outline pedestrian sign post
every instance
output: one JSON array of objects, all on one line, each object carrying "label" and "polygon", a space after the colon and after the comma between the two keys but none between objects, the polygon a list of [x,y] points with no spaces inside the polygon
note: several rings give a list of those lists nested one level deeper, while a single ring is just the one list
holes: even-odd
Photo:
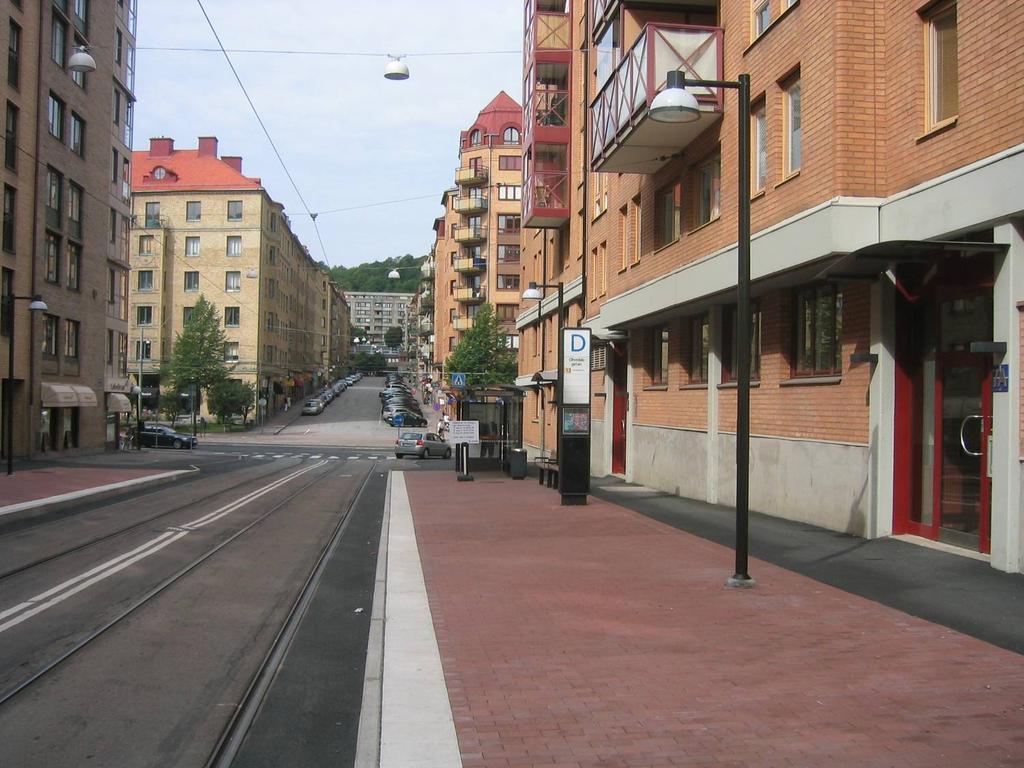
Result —
[{"label": "pedestrian sign post", "polygon": [[453,373],[451,375],[451,385],[453,389],[466,390],[466,373]]},{"label": "pedestrian sign post", "polygon": [[392,421],[394,427],[402,427],[404,423],[404,413],[396,413],[393,417]]}]

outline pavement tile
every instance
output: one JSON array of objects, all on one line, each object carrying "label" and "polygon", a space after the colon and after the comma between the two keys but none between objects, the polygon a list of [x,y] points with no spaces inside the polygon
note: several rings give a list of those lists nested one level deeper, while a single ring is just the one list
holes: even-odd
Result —
[{"label": "pavement tile", "polygon": [[754,590],[729,590],[722,587],[733,560],[732,551],[592,497],[586,507],[559,507],[557,494],[528,482],[456,483],[448,473],[406,473],[427,592],[465,765],[505,768],[515,765],[636,766],[1015,766],[1024,765],[1024,665],[1018,655],[760,561],[752,562],[759,582]]},{"label": "pavement tile", "polygon": [[0,506],[4,506],[53,497],[59,495],[159,474],[166,473],[166,469],[149,469],[94,467],[83,467],[63,465],[53,465],[44,467],[18,470],[13,474],[0,476]]}]

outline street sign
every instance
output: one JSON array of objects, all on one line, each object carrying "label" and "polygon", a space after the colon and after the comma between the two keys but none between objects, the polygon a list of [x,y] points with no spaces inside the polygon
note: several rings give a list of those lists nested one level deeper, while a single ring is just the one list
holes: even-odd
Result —
[{"label": "street sign", "polygon": [[404,413],[397,413],[392,417],[393,427],[402,427],[404,423]]},{"label": "street sign", "polygon": [[466,390],[466,373],[451,373],[451,385],[453,389],[459,389]]},{"label": "street sign", "polygon": [[591,363],[590,357],[591,347],[591,330],[586,328],[568,328],[562,330],[563,358],[562,385],[561,399],[562,404],[583,405],[590,405]]},{"label": "street sign", "polygon": [[449,425],[449,442],[456,444],[462,443],[479,444],[479,421],[451,421]]},{"label": "street sign", "polygon": [[992,376],[992,392],[1004,393],[1009,391],[1009,364],[1002,364],[993,367]]}]

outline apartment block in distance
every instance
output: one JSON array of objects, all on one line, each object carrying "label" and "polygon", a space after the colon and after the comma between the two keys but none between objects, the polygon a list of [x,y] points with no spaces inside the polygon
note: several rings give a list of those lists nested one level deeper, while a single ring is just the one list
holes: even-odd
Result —
[{"label": "apartment block in distance", "polygon": [[386,332],[393,327],[402,328],[404,340],[407,335],[407,324],[409,316],[409,305],[414,295],[413,293],[367,292],[353,291],[346,291],[351,313],[351,323],[354,333],[360,330],[366,332],[360,337],[366,339],[364,345],[383,347]]},{"label": "apartment block in distance", "polygon": [[[680,3],[621,0],[525,0],[523,279],[563,284],[568,306],[563,322],[592,328],[591,468],[660,490],[722,505],[734,504],[736,483],[737,333],[751,334],[750,507],[756,511],[871,538],[899,534],[942,543],[1011,573],[1024,571],[1020,310],[1024,305],[1024,142],[1024,105],[1018,85],[1024,75],[1024,4],[989,0],[867,0],[853,4],[779,0],[714,0]],[[736,90],[692,87],[700,111],[690,123],[664,124],[650,117],[651,103],[676,69],[697,80],[751,79],[751,328],[737,328],[738,106]],[[555,304],[550,292],[541,305],[520,313],[520,384],[532,388],[525,406],[525,440],[534,454],[554,451]]]},{"label": "apartment block in distance", "polygon": [[[5,452],[9,433],[15,457],[116,449],[120,416],[132,407],[126,396],[133,385],[127,374],[128,180],[132,134],[136,1],[94,0],[86,2],[7,2],[2,27],[8,53],[3,99],[5,115],[3,236],[1,258],[3,307],[0,334],[4,339],[0,368],[4,388],[9,378],[7,345],[14,342],[13,412],[3,413],[0,444]],[[77,47],[87,46],[96,64],[95,72],[73,72],[68,65]],[[29,312],[29,301],[10,297],[39,295],[47,306],[46,312]]]},{"label": "apartment block in distance", "polygon": [[132,183],[130,369],[141,374],[145,407],[155,410],[161,386],[160,368],[171,360],[174,339],[182,330],[198,298],[202,295],[217,308],[225,334],[224,358],[230,377],[255,384],[270,413],[318,388],[331,374],[332,322],[345,323],[345,305],[336,296],[327,271],[315,261],[293,231],[281,205],[272,199],[258,178],[243,175],[241,156],[219,156],[216,137],[199,137],[197,149],[175,149],[173,138],[152,138],[148,150],[135,152]]},{"label": "apartment block in distance", "polygon": [[436,268],[434,300],[434,322],[436,329],[435,355],[442,364],[466,330],[470,329],[479,306],[485,302],[491,304],[498,319],[506,328],[509,347],[518,347],[518,335],[515,326],[521,292],[519,275],[522,179],[522,108],[503,91],[482,109],[471,126],[459,135],[459,162],[454,187],[445,191],[441,200],[445,213],[434,223],[435,237],[434,248]]}]

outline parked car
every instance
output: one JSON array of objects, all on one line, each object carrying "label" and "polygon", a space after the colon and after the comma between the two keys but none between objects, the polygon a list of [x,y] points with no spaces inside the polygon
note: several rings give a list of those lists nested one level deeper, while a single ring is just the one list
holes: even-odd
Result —
[{"label": "parked car", "polygon": [[428,426],[428,420],[421,414],[404,409],[400,409],[386,415],[383,420],[391,426],[396,426],[395,421],[398,415],[402,415],[402,422],[401,426],[408,427],[423,427]]},{"label": "parked car", "polygon": [[178,432],[169,427],[158,425],[144,425],[139,434],[140,445],[148,447],[166,447],[178,449],[183,448],[194,448],[197,444],[197,438],[189,434]]},{"label": "parked car", "polygon": [[451,457],[452,451],[450,445],[436,434],[423,431],[402,431],[395,442],[395,452],[396,458],[402,458],[406,455],[414,455],[420,458],[438,456],[447,459]]},{"label": "parked car", "polygon": [[312,398],[304,402],[302,409],[302,415],[318,415],[324,411],[324,403],[318,398]]}]

